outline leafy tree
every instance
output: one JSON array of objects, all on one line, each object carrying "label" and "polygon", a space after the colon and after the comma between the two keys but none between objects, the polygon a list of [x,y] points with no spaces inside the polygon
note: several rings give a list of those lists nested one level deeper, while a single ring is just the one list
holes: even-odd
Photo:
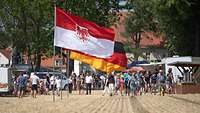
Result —
[{"label": "leafy tree", "polygon": [[156,22],[153,17],[153,11],[152,13],[153,8],[151,2],[152,4],[152,2],[144,0],[129,0],[127,4],[129,7],[129,9],[131,5],[132,6],[131,10],[130,10],[128,15],[125,20],[125,31],[124,35],[127,37],[130,37],[132,39],[132,43],[135,47],[135,49],[131,49],[134,54],[135,61],[136,61],[141,53],[139,47],[140,49],[140,44],[142,32],[147,31],[156,31],[157,27],[156,26]]},{"label": "leafy tree", "polygon": [[2,24],[2,28],[1,33],[5,35],[0,39],[4,42],[4,47],[12,45],[11,46],[20,52],[28,52],[29,60],[30,62],[31,60],[30,56],[33,55],[35,56],[35,61],[36,67],[40,68],[41,56],[43,54],[48,53],[53,44],[52,45],[52,41],[53,37],[51,37],[52,33],[53,33],[51,21],[53,21],[53,16],[51,17],[48,15],[52,12],[53,14],[53,8],[51,5],[51,1],[49,0],[38,1],[36,0],[28,1],[30,0],[2,0],[1,8],[0,17]]},{"label": "leafy tree", "polygon": [[[199,11],[200,9],[200,1],[196,0],[150,0],[146,1],[142,0],[129,0],[129,4],[130,2],[133,7],[133,12],[131,16],[129,16],[126,22],[126,31],[129,33],[135,33],[136,30],[137,32],[137,28],[142,28],[147,31],[150,27],[150,30],[156,28],[157,30],[165,35],[167,39],[167,43],[166,46],[169,50],[171,53],[171,55],[177,54],[181,55],[185,55],[200,56],[200,21],[199,23],[200,15]],[[139,24],[137,24],[141,22],[146,24]],[[149,16],[145,16],[149,14],[151,14]],[[147,23],[152,23],[153,24],[149,24]],[[138,40],[141,38],[137,38]],[[128,35],[131,36],[131,34]],[[137,17],[142,17],[140,18]]]},{"label": "leafy tree", "polygon": [[[71,12],[76,15],[80,16],[85,19],[95,22],[102,26],[109,26],[117,20],[117,16],[116,18],[118,3],[114,0],[101,0],[99,1],[89,0],[39,0],[41,1],[36,0],[2,0],[0,6],[0,35],[1,33],[0,40],[4,43],[0,43],[0,47],[4,48],[10,46],[20,52],[28,52],[29,59],[30,63],[36,64],[36,69],[40,69],[41,56],[45,55],[50,56],[52,55],[53,45],[53,29],[54,23],[53,19],[54,15],[54,5],[61,7]],[[34,61],[31,61],[31,56],[34,56]]]},{"label": "leafy tree", "polygon": [[167,46],[171,51],[172,49],[172,54],[188,55],[199,56],[200,56],[199,48],[200,48],[199,40],[200,36],[199,32],[200,30],[200,21],[199,23],[200,15],[199,11],[200,7],[200,1],[196,0],[152,0],[154,4],[154,10],[155,18],[158,20],[160,28],[165,34],[168,38],[168,42]]},{"label": "leafy tree", "polygon": [[118,17],[117,18],[118,8],[118,2],[115,0],[72,0],[74,1],[66,0],[58,0],[56,3],[58,7],[60,7],[70,12],[75,15],[79,16],[85,19],[96,23],[101,26],[109,27],[112,25],[117,21]]},{"label": "leafy tree", "polygon": [[32,47],[35,57],[35,61],[36,69],[37,71],[40,67],[41,61],[41,57],[44,55],[49,54],[49,52],[52,52],[53,44],[53,29],[52,29],[54,24],[53,23],[53,16],[50,16],[54,13],[53,8],[50,0],[44,0],[40,1],[36,0],[31,1],[33,2],[29,2],[30,6],[34,6],[33,7],[29,7],[31,16],[30,14],[29,16],[31,21],[32,21],[33,27],[32,25],[34,36],[31,42],[33,42],[33,49]]}]

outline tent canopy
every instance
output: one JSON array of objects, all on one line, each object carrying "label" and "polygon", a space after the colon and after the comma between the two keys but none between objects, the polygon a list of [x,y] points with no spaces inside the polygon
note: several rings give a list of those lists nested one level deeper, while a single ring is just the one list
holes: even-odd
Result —
[{"label": "tent canopy", "polygon": [[[189,72],[193,72],[193,74],[197,74],[196,73],[200,66],[200,63],[196,62],[182,62],[178,61],[178,62],[169,63],[168,65],[172,66],[176,66],[183,76],[184,74],[184,73],[187,69],[186,68],[190,69],[189,70]],[[182,71],[181,69],[182,67]]]},{"label": "tent canopy", "polygon": [[145,61],[134,61],[129,64],[128,63],[128,68],[135,67],[133,66],[138,66],[140,64],[149,64],[149,62],[144,60]]},{"label": "tent canopy", "polygon": [[145,71],[144,68],[140,67],[133,67],[129,69],[128,68],[128,72],[134,72],[141,71]]}]

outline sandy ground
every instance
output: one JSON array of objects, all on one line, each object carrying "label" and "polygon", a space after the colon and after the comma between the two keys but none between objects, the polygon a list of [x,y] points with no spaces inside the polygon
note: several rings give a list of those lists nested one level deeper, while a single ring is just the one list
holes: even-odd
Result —
[{"label": "sandy ground", "polygon": [[56,96],[55,101],[54,103],[53,100],[52,95],[40,95],[35,99],[34,99],[29,96],[24,97],[21,99],[19,99],[15,97],[0,97],[0,113],[200,113],[200,94],[177,95],[173,95],[169,96],[167,95],[163,97],[161,96],[153,95],[149,94],[141,96],[132,97],[122,96],[113,96],[111,97],[107,95],[103,96],[102,95],[102,91],[94,91],[93,90],[92,95],[78,95],[77,92],[76,92],[72,94],[68,95],[67,92],[63,92],[63,96],[62,101],[60,97]]}]

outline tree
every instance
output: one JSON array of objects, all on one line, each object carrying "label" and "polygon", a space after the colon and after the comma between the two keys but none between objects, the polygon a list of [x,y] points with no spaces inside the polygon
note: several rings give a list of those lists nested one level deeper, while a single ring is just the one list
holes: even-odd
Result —
[{"label": "tree", "polygon": [[27,7],[28,7],[27,2],[23,1],[16,1],[6,0],[2,0],[1,2],[0,9],[1,7],[0,13],[0,17],[2,26],[1,33],[4,34],[0,37],[2,44],[1,42],[1,46],[5,48],[8,47],[12,48],[12,49],[14,52],[19,51],[17,52],[25,50],[26,46],[26,41],[28,41],[27,37],[28,37],[27,31],[28,27],[28,23],[27,18],[25,15]]},{"label": "tree", "polygon": [[34,36],[31,42],[33,42],[32,47],[35,56],[35,60],[36,70],[39,70],[40,68],[41,61],[41,57],[44,56],[50,52],[52,53],[53,43],[53,29],[52,29],[54,24],[53,19],[53,12],[54,14],[52,3],[50,0],[44,0],[40,1],[36,0],[31,1],[33,2],[29,2],[30,6],[32,6],[33,7],[29,7],[31,16],[30,14],[29,16],[31,21],[32,21],[33,27],[32,25]]},{"label": "tree", "polygon": [[117,17],[118,7],[118,2],[115,0],[72,0],[74,1],[66,0],[58,0],[56,3],[58,4],[56,5],[70,12],[75,15],[79,16],[85,19],[96,23],[101,26],[108,27],[109,27],[114,24],[117,20],[119,18]]},{"label": "tree", "polygon": [[52,12],[52,16],[53,14],[53,8],[51,5],[51,1],[49,0],[38,1],[36,0],[28,1],[30,0],[19,0],[21,1],[13,0],[2,0],[1,8],[0,17],[2,24],[2,28],[1,33],[5,35],[0,39],[4,42],[3,48],[4,47],[6,47],[11,46],[20,52],[28,52],[29,60],[30,62],[31,58],[30,59],[31,55],[34,55],[36,60],[35,61],[36,67],[40,68],[41,56],[42,55],[46,53],[49,53],[50,48],[52,47],[53,33],[52,27],[53,27],[53,16],[49,17]]},{"label": "tree", "polygon": [[[0,6],[0,26],[1,24],[0,33],[1,34],[0,39],[3,43],[0,43],[0,47],[4,48],[7,47],[12,46],[12,48],[16,48],[16,50],[22,53],[24,52],[28,53],[30,63],[36,64],[36,69],[40,69],[41,56],[46,55],[52,55],[53,45],[53,29],[54,23],[53,19],[54,11],[54,5],[61,7],[68,11],[72,12],[74,14],[83,18],[97,23],[102,26],[109,26],[113,24],[117,19],[116,15],[117,11],[118,3],[114,0],[103,0],[99,1],[89,0],[50,0],[39,0],[41,1],[35,0],[2,0]],[[34,56],[34,61],[31,61],[31,56]]]},{"label": "tree", "polygon": [[155,17],[158,21],[161,31],[168,37],[168,41],[167,46],[170,50],[173,50],[172,53],[173,54],[185,55],[200,56],[200,51],[199,53],[200,45],[200,31],[200,21],[199,23],[200,15],[199,11],[200,7],[200,1],[196,0],[177,0],[179,1],[173,0],[151,0],[154,4],[154,13]]},{"label": "tree", "polygon": [[[199,14],[200,6],[200,1],[196,0],[150,0],[146,1],[142,0],[131,0],[128,2],[132,3],[133,8],[133,13],[128,17],[125,27],[126,25],[126,31],[130,34],[128,35],[133,37],[133,34],[130,33],[136,33],[134,32],[138,30],[135,28],[148,28],[143,30],[147,30],[152,27],[153,29],[156,28],[158,32],[164,34],[167,39],[166,47],[168,48],[171,54],[172,55],[177,54],[181,55],[200,56],[200,22],[198,21],[200,18],[200,12]],[[139,40],[141,38],[135,38]],[[148,23],[152,23],[153,24],[148,24]],[[142,17],[140,18],[137,17]]]},{"label": "tree", "polygon": [[135,48],[134,50],[132,49],[134,53],[134,57],[137,61],[140,53],[140,49],[139,51],[140,46],[141,36],[142,32],[147,31],[155,31],[156,29],[156,21],[154,20],[152,11],[153,9],[151,2],[152,4],[152,2],[144,0],[129,0],[127,4],[129,7],[129,9],[131,5],[132,6],[131,10],[130,10],[128,15],[125,20],[125,36],[132,39],[132,44],[133,44]]}]

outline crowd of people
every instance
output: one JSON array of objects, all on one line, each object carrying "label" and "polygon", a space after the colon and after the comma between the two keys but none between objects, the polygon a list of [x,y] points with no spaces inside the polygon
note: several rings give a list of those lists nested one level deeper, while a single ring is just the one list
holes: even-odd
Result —
[{"label": "crowd of people", "polygon": [[108,94],[111,96],[114,95],[120,95],[124,96],[124,95],[128,96],[132,96],[141,95],[146,93],[150,93],[155,94],[160,93],[158,94],[163,95],[166,93],[170,94],[175,92],[174,91],[173,85],[174,81],[173,75],[171,67],[168,71],[167,75],[163,73],[163,70],[155,70],[154,72],[146,71],[128,72],[124,72],[116,74],[110,74],[106,79],[105,84],[105,88],[103,92],[103,95]]},{"label": "crowd of people", "polygon": [[90,95],[92,94],[92,90],[98,90],[103,89],[103,93],[102,94],[103,96],[107,94],[111,96],[115,95],[130,96],[143,95],[141,94],[150,93],[155,94],[160,93],[160,95],[164,95],[165,91],[169,94],[174,93],[173,83],[174,80],[173,75],[171,67],[166,75],[165,73],[164,75],[163,70],[155,70],[154,72],[148,71],[126,72],[117,73],[113,73],[106,75],[96,75],[93,73],[81,73],[79,76],[74,73],[67,79],[68,83],[67,82],[67,87],[62,87],[61,83],[61,79],[63,79],[59,76],[47,76],[43,79],[39,78],[35,73],[31,73],[30,76],[25,72],[26,73],[19,73],[21,74],[13,79],[14,87],[13,94],[17,95],[20,99],[26,92],[31,92],[33,98],[36,98],[37,93],[49,95],[49,91],[53,91],[53,95],[55,91],[58,96],[60,96],[60,91],[64,89],[69,91],[69,93],[71,93],[76,90],[77,90],[79,95],[83,94]]},{"label": "crowd of people", "polygon": [[[53,94],[57,94],[59,97],[60,95],[61,90],[68,90],[70,94],[71,92],[75,90],[78,90],[78,94],[84,94],[84,89],[86,95],[90,95],[91,94],[91,90],[94,89],[96,90],[103,89],[103,79],[99,79],[101,78],[93,73],[81,73],[78,77],[74,72],[67,80],[67,87],[62,87],[62,85],[61,81],[62,77],[53,75],[51,76],[47,76],[40,78],[33,72],[29,75],[25,72],[23,72],[13,78],[14,87],[13,94],[19,97],[20,98],[27,92],[31,92],[33,98],[36,98],[36,94],[42,94],[49,95],[51,90],[53,93]],[[57,93],[54,93],[55,91]]]}]

